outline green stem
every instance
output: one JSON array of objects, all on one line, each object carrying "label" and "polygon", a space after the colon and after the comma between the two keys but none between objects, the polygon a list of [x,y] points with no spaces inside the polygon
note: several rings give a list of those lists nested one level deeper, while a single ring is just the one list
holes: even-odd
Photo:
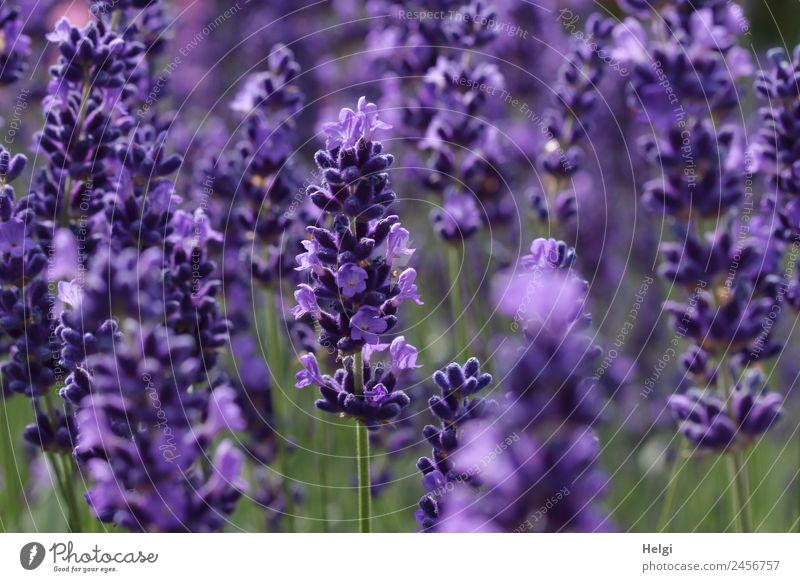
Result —
[{"label": "green stem", "polygon": [[333,438],[329,423],[323,416],[322,412],[318,410],[317,415],[316,429],[318,441],[317,446],[320,455],[318,464],[320,495],[319,497],[321,526],[323,533],[329,533],[328,495],[327,480],[328,452],[333,449]]},{"label": "green stem", "polygon": [[285,505],[282,519],[286,532],[294,532],[294,501],[292,495],[288,473],[288,452],[286,444],[289,424],[287,411],[284,406],[284,398],[283,387],[286,383],[283,364],[285,355],[283,351],[283,341],[280,335],[280,321],[275,293],[272,289],[268,289],[265,295],[266,309],[265,317],[267,348],[268,359],[267,364],[272,374],[272,387],[271,392],[274,430],[276,441],[276,463],[281,476],[281,487]]},{"label": "green stem", "polygon": [[449,245],[448,250],[448,262],[449,278],[452,284],[451,294],[450,298],[451,312],[452,317],[455,328],[455,352],[457,357],[466,352],[468,345],[468,338],[467,321],[464,313],[464,309],[460,278],[461,258],[463,249],[463,245]]},{"label": "green stem", "polygon": [[[71,139],[75,141],[80,141],[81,135],[87,112],[87,107],[91,89],[90,80],[88,74],[84,74],[83,88],[78,119]],[[68,226],[70,218],[70,198],[73,181],[72,176],[68,174],[65,183],[64,198],[60,216],[60,224],[64,227]]]},{"label": "green stem", "polygon": [[75,487],[76,475],[71,459],[65,455],[59,454],[59,459],[62,464],[62,474],[64,477],[68,497],[71,507],[70,524],[70,528],[73,533],[82,533],[84,530],[83,516]]},{"label": "green stem", "polygon": [[[370,464],[369,436],[367,427],[364,423],[357,421],[356,429],[357,443],[356,451],[357,457],[358,489],[358,501],[359,529],[360,533],[371,533],[371,487]],[[363,397],[364,391],[362,354],[358,351],[354,356],[355,387],[357,395]]]},{"label": "green stem", "polygon": [[371,533],[371,524],[370,520],[371,512],[371,493],[370,470],[370,457],[368,429],[364,423],[357,421],[357,446],[358,468],[359,496],[359,529],[360,533]]},{"label": "green stem", "polygon": [[665,499],[659,519],[658,532],[665,532],[672,518],[672,509],[680,478],[682,472],[689,460],[689,452],[688,441],[684,440],[682,444],[671,474]]},{"label": "green stem", "polygon": [[[479,279],[480,275],[472,268],[466,268],[465,272],[466,298],[471,307],[479,313],[491,314],[492,310],[485,299],[482,283]],[[488,250],[492,247],[488,240],[484,238],[487,234],[487,229],[480,229],[477,240],[471,239],[475,244],[470,245],[470,241],[464,241],[464,256],[474,257],[472,264],[490,265],[493,259]],[[480,342],[470,346],[471,355],[479,356],[482,362],[490,362],[490,342]],[[475,326],[474,336],[479,338],[482,327],[483,332],[491,332],[494,318],[489,318],[488,321],[481,321]],[[486,252],[485,256],[481,253]]]},{"label": "green stem", "polygon": [[[58,454],[51,452],[47,452],[46,455],[54,472],[60,497],[67,507],[68,514],[67,518],[69,528],[72,533],[78,533],[82,531],[80,514],[78,505],[75,499],[75,493],[72,480],[68,474],[68,466],[64,466],[64,459]],[[43,398],[48,415],[53,426],[56,426],[57,417],[50,393],[46,391]]]},{"label": "green stem", "polygon": [[743,533],[750,533],[754,531],[753,522],[752,508],[749,502],[751,497],[749,489],[749,482],[746,465],[744,461],[743,453],[740,449],[729,453],[731,461],[731,469],[734,474],[735,484],[737,491],[736,497],[740,500],[740,506],[739,508]]},{"label": "green stem", "polygon": [[743,512],[741,508],[742,501],[737,481],[738,481],[737,467],[733,458],[733,455],[729,455],[727,461],[730,482],[733,486],[731,490],[731,502],[733,517],[733,521],[735,524],[737,533],[741,533],[745,532],[743,521]]},{"label": "green stem", "polygon": [[[739,531],[746,533],[752,532],[753,519],[749,502],[750,497],[748,490],[746,468],[741,451],[733,449],[727,453],[729,469],[733,487],[731,496],[735,520]],[[734,380],[723,357],[719,364],[719,372],[720,380],[726,392],[726,406],[729,417],[734,418],[732,407],[732,398],[734,387]]]},{"label": "green stem", "polygon": [[[5,531],[12,531],[17,525],[19,517],[19,510],[23,505],[23,495],[21,469],[17,467],[16,458],[12,437],[15,433],[11,425],[11,416],[8,406],[9,401],[5,397],[0,396],[0,445],[0,451],[2,455],[2,462],[3,480],[5,488],[5,501],[6,513],[5,517],[8,521],[3,523]],[[0,390],[2,390],[2,385],[0,381]]]}]

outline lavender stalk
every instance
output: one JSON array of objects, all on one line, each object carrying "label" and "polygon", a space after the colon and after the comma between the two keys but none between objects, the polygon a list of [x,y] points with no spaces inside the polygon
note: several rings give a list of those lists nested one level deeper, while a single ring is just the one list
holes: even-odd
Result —
[{"label": "lavender stalk", "polygon": [[[306,252],[297,256],[298,270],[307,273],[309,283],[300,284],[294,295],[298,305],[291,311],[296,319],[307,317],[320,326],[319,344],[336,351],[342,365],[333,376],[323,375],[313,353],[300,356],[304,369],[297,373],[297,388],[318,385],[321,398],[315,402],[318,409],[355,420],[358,485],[359,527],[362,532],[370,531],[370,483],[368,430],[376,430],[394,420],[411,401],[397,385],[401,372],[416,367],[416,349],[401,336],[386,345],[379,338],[397,325],[399,306],[407,300],[421,305],[415,282],[416,270],[408,268],[401,271],[414,251],[407,246],[409,234],[400,224],[398,216],[386,214],[397,195],[390,189],[387,170],[393,162],[393,156],[383,153],[383,144],[373,139],[374,132],[391,127],[380,120],[377,106],[361,97],[356,110],[342,109],[338,122],[325,124],[326,149],[318,151],[314,158],[322,174],[321,184],[308,187],[309,198],[323,213],[316,225],[308,227],[309,239],[303,242]],[[371,355],[387,349],[391,352],[391,367],[369,365]]]}]

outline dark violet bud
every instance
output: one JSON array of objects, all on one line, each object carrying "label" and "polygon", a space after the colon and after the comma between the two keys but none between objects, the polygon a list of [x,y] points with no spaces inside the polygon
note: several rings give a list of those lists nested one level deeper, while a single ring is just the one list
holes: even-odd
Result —
[{"label": "dark violet bud", "polygon": [[736,426],[725,411],[723,401],[717,397],[697,389],[692,389],[684,395],[675,395],[669,398],[668,403],[673,415],[679,422],[679,431],[696,447],[715,450],[724,450],[733,444],[736,432]]},{"label": "dark violet bud", "polygon": [[748,369],[734,388],[732,399],[732,408],[734,417],[739,426],[739,430],[748,437],[753,438],[763,435],[782,416],[782,409],[783,397],[779,394],[769,391],[762,373],[755,369]]},{"label": "dark violet bud", "polygon": [[695,346],[691,346],[681,357],[681,363],[686,371],[691,374],[705,377],[709,373],[708,366],[708,355],[702,348]]},{"label": "dark violet bud", "polygon": [[50,424],[50,420],[48,416],[44,414],[37,414],[35,422],[26,426],[23,431],[23,439],[32,446],[46,450],[50,448],[54,440],[54,435],[53,430]]},{"label": "dark violet bud", "polygon": [[12,157],[10,153],[0,144],[0,181],[7,183],[16,180],[24,170],[27,163],[27,158],[21,154],[17,154]]},{"label": "dark violet bud", "polygon": [[743,195],[742,169],[737,165],[727,164],[726,160],[730,152],[733,135],[731,128],[717,129],[710,120],[692,121],[681,127],[671,126],[665,139],[656,140],[649,138],[643,142],[643,148],[652,163],[660,168],[663,176],[655,179],[645,185],[644,200],[655,213],[665,212],[682,220],[715,217],[730,210],[739,203]]},{"label": "dark violet bud", "polygon": [[449,191],[444,195],[443,207],[432,212],[431,217],[435,231],[446,241],[460,244],[475,233],[483,223],[482,217],[477,202],[472,194]]},{"label": "dark violet bud", "polygon": [[445,400],[437,396],[434,396],[429,399],[428,405],[432,413],[439,418],[446,421],[453,419],[453,412]]},{"label": "dark violet bud", "polygon": [[497,20],[497,14],[494,10],[491,3],[483,0],[476,0],[462,6],[445,24],[444,31],[451,43],[457,46],[470,47],[479,47],[490,43],[497,35],[497,27],[493,25]]}]

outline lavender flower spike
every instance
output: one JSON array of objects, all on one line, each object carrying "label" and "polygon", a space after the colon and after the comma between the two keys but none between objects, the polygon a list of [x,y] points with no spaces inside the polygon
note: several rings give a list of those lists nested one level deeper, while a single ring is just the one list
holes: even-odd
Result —
[{"label": "lavender flower spike", "polygon": [[[373,140],[375,133],[390,127],[379,119],[377,107],[362,97],[356,110],[343,109],[338,122],[325,124],[327,149],[317,152],[315,159],[322,173],[322,182],[307,189],[311,199],[332,221],[333,227],[308,226],[309,239],[302,243],[306,251],[297,256],[298,269],[308,277],[308,283],[300,284],[295,294],[297,306],[291,311],[296,318],[310,316],[321,327],[320,342],[323,346],[335,346],[346,364],[332,376],[321,376],[311,354],[301,358],[307,370],[298,373],[298,387],[314,384],[320,387],[322,398],[316,405],[323,410],[355,417],[373,429],[393,418],[410,402],[405,394],[395,390],[399,373],[408,366],[392,365],[390,371],[359,369],[357,361],[366,362],[380,344],[380,338],[396,325],[398,307],[407,300],[421,305],[415,282],[416,272],[409,268],[398,272],[415,251],[407,246],[410,235],[401,225],[397,216],[387,214],[387,208],[395,199],[386,171],[393,162],[393,156],[383,153],[381,143]],[[365,378],[363,387],[357,385],[356,376]],[[414,348],[405,344],[406,359]]]},{"label": "lavender flower spike", "polygon": [[395,420],[411,400],[397,385],[403,370],[416,366],[416,350],[406,344],[397,344],[391,369],[369,365],[369,358],[382,336],[397,324],[397,311],[404,301],[421,303],[414,280],[416,273],[412,268],[399,272],[414,251],[408,247],[409,233],[400,227],[399,218],[386,212],[396,197],[389,184],[388,170],[394,160],[393,156],[383,153],[383,144],[373,139],[377,131],[389,129],[389,125],[380,120],[377,106],[361,97],[356,110],[342,109],[338,121],[322,126],[326,135],[326,149],[318,151],[314,157],[323,179],[306,190],[309,198],[322,212],[317,224],[307,228],[310,238],[297,258],[299,271],[307,274],[308,282],[300,286],[296,295],[299,304],[293,311],[295,317],[311,316],[321,329],[320,344],[327,348],[335,347],[343,365],[331,377],[320,374],[316,360],[311,354],[301,357],[305,368],[297,376],[297,386],[318,385],[321,397],[315,404],[320,410],[356,420],[359,512],[359,527],[361,532],[370,532],[370,471],[368,430],[374,430]]},{"label": "lavender flower spike", "polygon": [[469,422],[490,417],[496,409],[496,402],[473,396],[491,384],[492,375],[480,371],[480,362],[475,358],[471,358],[462,366],[453,362],[444,370],[437,371],[432,378],[442,393],[430,398],[428,403],[430,411],[440,422],[440,426],[428,425],[423,428],[423,435],[433,448],[431,456],[418,459],[417,466],[423,476],[423,483],[426,493],[421,499],[415,516],[418,524],[424,531],[434,531],[444,510],[447,492],[457,483],[462,482],[478,485],[480,481],[472,475],[462,474],[454,468],[451,457],[459,448],[462,427]]}]

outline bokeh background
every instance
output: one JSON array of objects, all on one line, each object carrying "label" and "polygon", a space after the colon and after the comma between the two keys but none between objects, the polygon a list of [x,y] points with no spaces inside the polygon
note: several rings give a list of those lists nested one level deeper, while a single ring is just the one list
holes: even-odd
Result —
[{"label": "bokeh background", "polygon": [[[599,427],[602,466],[609,478],[604,505],[618,530],[650,531],[656,528],[668,478],[678,451],[673,422],[663,403],[681,380],[673,362],[659,379],[657,391],[642,403],[641,385],[655,367],[671,332],[660,307],[669,292],[644,282],[655,273],[658,243],[670,226],[640,209],[636,184],[643,179],[631,142],[623,97],[614,78],[606,78],[588,156],[589,172],[578,187],[580,224],[565,237],[578,249],[582,274],[588,279],[598,343],[611,340],[639,295],[644,295],[641,319],[627,345],[627,351],[603,378],[603,387],[612,403],[608,422]],[[304,71],[298,82],[310,98],[298,121],[299,148],[293,155],[310,173],[314,151],[321,146],[320,123],[335,118],[340,107],[351,106],[362,93],[381,106],[389,84],[373,75],[363,54],[374,22],[362,1],[332,0],[307,9],[308,2],[172,0],[163,64],[181,55],[181,65],[168,75],[169,90],[162,105],[175,110],[182,121],[170,134],[171,144],[187,159],[176,180],[177,191],[201,191],[202,160],[215,151],[236,148],[237,120],[229,106],[248,74],[263,68],[271,47],[280,41],[290,46]],[[281,386],[293,418],[286,442],[291,459],[286,469],[292,494],[293,528],[298,531],[352,531],[355,507],[351,428],[333,420],[322,429],[313,409],[314,393]],[[749,463],[754,489],[753,505],[761,531],[786,531],[797,525],[795,512],[800,496],[797,475],[800,458],[797,433],[800,404],[794,389],[800,368],[800,345],[792,317],[780,324],[789,341],[771,374],[771,384],[786,396],[785,421],[756,446]],[[375,525],[379,531],[415,531],[414,510],[422,492],[415,462],[429,448],[419,439],[419,416],[375,441],[374,480]],[[46,70],[56,57],[42,36],[64,15],[77,25],[89,18],[85,2],[52,2],[20,1],[34,45],[31,74],[1,95],[2,112],[12,112],[23,95],[18,119],[4,113],[6,146],[13,151],[29,151],[33,133],[42,125],[38,102],[46,90]],[[8,531],[64,531],[65,514],[46,477],[46,466],[16,439],[30,419],[29,403],[18,397],[7,402],[1,438],[11,438],[19,459],[17,485],[4,487],[0,526]],[[677,492],[676,516],[671,526],[676,531],[720,531],[730,528],[724,491],[729,481],[728,469],[715,456],[695,460]],[[420,281],[426,314],[409,332],[423,347],[427,375],[453,358],[449,287],[443,277],[432,276]],[[743,3],[751,27],[743,42],[762,63],[767,49],[800,42],[800,2],[793,0],[752,0]],[[256,492],[239,503],[226,531],[279,531],[286,528],[280,517],[287,504],[270,495],[279,488],[269,466],[248,469]],[[411,171],[397,178],[400,213],[411,233],[416,233],[428,273],[446,273],[446,257],[435,252],[437,241],[429,238],[428,206],[417,196]],[[562,55],[558,43],[538,42],[535,33],[529,45],[521,46],[517,61],[536,75],[528,88],[533,103],[546,101]],[[525,250],[532,233],[524,231],[515,245],[500,237],[486,241],[476,265],[464,258],[478,294],[490,295],[491,273],[515,261]],[[510,169],[506,183],[517,201],[525,201],[537,180],[525,166]],[[486,326],[503,329],[500,317],[475,303],[468,306],[469,332],[479,334]],[[427,377],[419,377],[409,390],[416,403],[415,415],[425,415],[423,404],[433,390]],[[329,446],[325,491],[318,488],[321,456],[317,453],[321,429]],[[590,2],[542,2],[587,14]],[[206,35],[203,28],[236,5],[236,14]],[[599,2],[594,7],[618,18],[621,13],[614,2]],[[286,351],[286,371],[297,369],[296,357]],[[744,109],[755,112],[752,92],[748,90]],[[508,133],[509,142],[524,141],[524,126],[519,137]],[[513,79],[518,72],[511,66],[502,73]],[[755,115],[748,116],[748,125],[758,123]],[[602,174],[602,185],[591,179]]]}]

